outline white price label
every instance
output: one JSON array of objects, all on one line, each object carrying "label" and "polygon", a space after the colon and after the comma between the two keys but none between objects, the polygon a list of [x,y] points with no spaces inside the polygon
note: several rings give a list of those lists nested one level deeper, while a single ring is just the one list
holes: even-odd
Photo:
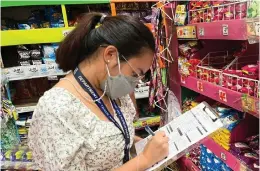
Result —
[{"label": "white price label", "polygon": [[64,30],[62,33],[65,38],[71,31],[72,30]]},{"label": "white price label", "polygon": [[18,75],[23,74],[24,74],[24,68],[22,67],[16,67],[12,69],[12,72]]},{"label": "white price label", "polygon": [[222,26],[222,30],[223,36],[228,36],[229,32],[228,31],[228,25],[227,24],[223,24]]},{"label": "white price label", "polygon": [[47,70],[49,74],[55,74],[57,71],[57,65],[55,64],[51,64],[47,65]]},{"label": "white price label", "polygon": [[260,22],[254,22],[255,32],[256,36],[259,36],[259,33],[260,29],[259,31],[260,27]]},{"label": "white price label", "polygon": [[39,70],[37,66],[35,65],[31,65],[33,66],[28,66],[28,68],[27,68],[30,73],[37,73]]},{"label": "white price label", "polygon": [[199,28],[199,34],[200,36],[204,36],[205,35],[204,28]]}]

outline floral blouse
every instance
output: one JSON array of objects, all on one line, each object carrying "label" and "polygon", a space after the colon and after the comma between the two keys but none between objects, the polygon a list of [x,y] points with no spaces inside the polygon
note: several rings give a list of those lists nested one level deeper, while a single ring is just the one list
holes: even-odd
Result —
[{"label": "floral blouse", "polygon": [[[120,130],[111,122],[101,120],[85,105],[77,98],[68,91],[63,88],[55,87],[45,93],[43,97],[41,97],[34,112],[29,132],[29,146],[33,153],[33,159],[40,169],[46,171],[104,171],[116,168],[123,164],[124,150],[125,140]],[[128,95],[121,98],[121,109],[127,123],[131,139],[131,145],[132,147],[134,134],[133,120],[136,112],[130,96]],[[115,120],[120,124],[119,120],[115,114]]]}]

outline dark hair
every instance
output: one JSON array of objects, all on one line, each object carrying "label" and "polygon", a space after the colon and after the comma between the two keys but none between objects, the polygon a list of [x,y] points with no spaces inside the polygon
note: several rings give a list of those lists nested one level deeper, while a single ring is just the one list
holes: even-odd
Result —
[{"label": "dark hair", "polygon": [[98,49],[102,45],[111,45],[115,46],[118,50],[120,54],[124,55],[125,58],[128,59],[135,55],[141,53],[142,48],[147,48],[155,52],[155,41],[153,35],[149,29],[140,21],[130,16],[108,16],[104,18],[100,27],[95,28],[102,18],[102,14],[96,13],[90,13],[84,15],[79,23],[73,31],[71,31],[61,43],[56,53],[56,61],[61,69],[64,71],[74,70],[80,62],[86,59]]}]

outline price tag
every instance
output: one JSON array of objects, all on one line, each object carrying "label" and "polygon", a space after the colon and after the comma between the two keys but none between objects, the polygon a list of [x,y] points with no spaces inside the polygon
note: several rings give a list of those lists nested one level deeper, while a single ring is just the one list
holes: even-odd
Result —
[{"label": "price tag", "polygon": [[197,82],[197,89],[202,92],[204,91],[203,84],[202,82],[198,81]]},{"label": "price tag", "polygon": [[199,34],[200,36],[204,36],[205,35],[204,30],[204,28],[199,28]]},{"label": "price tag", "polygon": [[222,101],[227,102],[227,96],[225,91],[219,90],[219,99]]},{"label": "price tag", "polygon": [[259,31],[260,27],[260,22],[254,22],[255,31],[255,35],[258,36],[259,36],[259,33],[260,29]]},{"label": "price tag", "polygon": [[39,69],[37,65],[30,65],[32,66],[27,66],[26,69],[26,76],[30,77],[33,76],[38,76],[40,73]]},{"label": "price tag", "polygon": [[25,76],[24,67],[22,66],[20,67],[14,67],[7,70],[9,70],[8,73],[7,77],[10,79],[15,79],[13,80],[17,79],[21,79],[20,78]]},{"label": "price tag", "polygon": [[57,72],[57,64],[48,64],[47,67],[48,74],[56,74]]},{"label": "price tag", "polygon": [[225,162],[226,160],[226,155],[225,154],[221,152],[220,156],[221,154],[221,160],[222,158]]},{"label": "price tag", "polygon": [[73,30],[64,30],[62,33],[64,37],[65,37]]},{"label": "price tag", "polygon": [[227,24],[223,24],[222,27],[223,36],[228,36],[229,32],[228,31],[228,25]]}]

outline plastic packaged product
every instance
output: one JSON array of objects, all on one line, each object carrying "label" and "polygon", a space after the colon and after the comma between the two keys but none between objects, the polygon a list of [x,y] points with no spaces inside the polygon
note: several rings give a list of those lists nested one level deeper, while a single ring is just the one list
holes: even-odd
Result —
[{"label": "plastic packaged product", "polygon": [[239,154],[239,158],[243,161],[248,165],[250,165],[251,164],[259,161],[259,156],[258,158],[257,154],[253,153],[248,152],[250,153],[242,153],[240,156]]},{"label": "plastic packaged product", "polygon": [[247,137],[245,141],[245,142],[250,143],[248,142],[259,140],[259,135],[252,135],[254,136]]},{"label": "plastic packaged product", "polygon": [[22,45],[21,45],[17,47],[18,59],[21,60],[26,60],[30,59],[30,52],[28,48]]},{"label": "plastic packaged product", "polygon": [[238,154],[240,154],[251,151],[251,149],[247,144],[239,142],[235,142],[237,143],[233,143],[231,146],[231,149]]},{"label": "plastic packaged product", "polygon": [[186,5],[177,5],[176,9],[175,14],[174,24],[177,25],[181,26],[185,24],[186,19],[187,15]]},{"label": "plastic packaged product", "polygon": [[42,64],[42,60],[32,60],[32,65],[41,65]]},{"label": "plastic packaged product", "polygon": [[42,48],[43,46],[42,50],[43,48],[43,54],[44,58],[55,58],[55,54],[54,47],[51,45],[43,45]]},{"label": "plastic packaged product", "polygon": [[259,68],[258,65],[247,65],[243,67],[242,68],[242,72],[249,75],[257,75],[258,73]]},{"label": "plastic packaged product", "polygon": [[28,24],[18,24],[18,29],[23,30],[27,30],[31,29],[30,25]]}]

